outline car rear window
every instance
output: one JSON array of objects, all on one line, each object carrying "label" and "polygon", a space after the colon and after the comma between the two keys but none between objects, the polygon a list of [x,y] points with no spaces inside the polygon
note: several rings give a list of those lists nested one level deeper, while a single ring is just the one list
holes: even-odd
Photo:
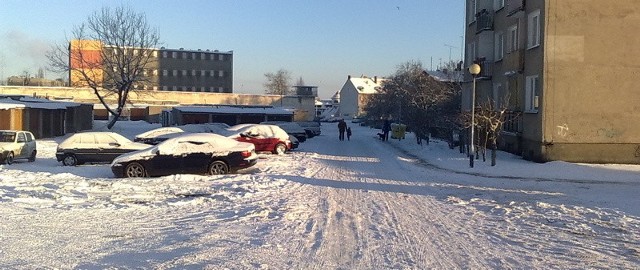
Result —
[{"label": "car rear window", "polygon": [[14,142],[15,140],[15,136],[16,136],[15,132],[0,132],[0,142]]}]

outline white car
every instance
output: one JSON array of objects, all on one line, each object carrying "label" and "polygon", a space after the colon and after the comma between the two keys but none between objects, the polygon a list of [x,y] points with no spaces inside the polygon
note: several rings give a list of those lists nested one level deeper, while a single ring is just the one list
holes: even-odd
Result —
[{"label": "white car", "polygon": [[119,155],[130,152],[148,148],[151,146],[146,144],[133,142],[119,134],[112,132],[85,132],[81,133],[76,133],[59,144],[57,148],[56,155],[57,160],[62,162],[64,166],[74,166],[86,163],[106,163],[110,162]]},{"label": "white car", "polygon": [[37,152],[35,139],[32,133],[27,131],[7,130],[0,130],[0,162],[3,162],[7,164],[12,164],[15,159],[26,159],[30,162],[35,161]]},{"label": "white car", "polygon": [[191,124],[179,126],[163,127],[155,129],[139,134],[134,138],[134,142],[139,142],[147,144],[155,145],[159,143],[168,139],[177,137],[185,134],[186,133],[214,133],[218,134],[222,131],[230,127],[226,124],[222,123],[208,123],[204,124]]}]

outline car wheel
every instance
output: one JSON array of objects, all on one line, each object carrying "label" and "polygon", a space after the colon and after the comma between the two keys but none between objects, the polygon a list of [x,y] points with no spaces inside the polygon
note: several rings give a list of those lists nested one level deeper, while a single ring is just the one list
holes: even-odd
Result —
[{"label": "car wheel", "polygon": [[37,153],[34,149],[34,152],[33,150],[28,160],[30,162],[34,162],[36,159],[36,153]]},{"label": "car wheel", "polygon": [[65,155],[62,161],[63,165],[66,166],[76,166],[78,163],[76,156],[72,154],[68,154],[66,155]]},{"label": "car wheel", "polygon": [[11,165],[14,161],[14,154],[13,152],[9,152],[5,160],[5,161],[7,165]]},{"label": "car wheel", "polygon": [[216,175],[227,174],[229,171],[229,169],[227,165],[222,161],[221,161],[217,160],[219,161],[214,161],[209,165],[208,174],[211,175]]},{"label": "car wheel", "polygon": [[128,178],[137,177],[146,177],[147,175],[145,168],[140,164],[135,162],[133,162],[126,166],[124,176]]},{"label": "car wheel", "polygon": [[274,152],[272,153],[280,155],[285,153],[287,149],[286,150],[286,145],[282,143],[278,143],[275,147]]}]

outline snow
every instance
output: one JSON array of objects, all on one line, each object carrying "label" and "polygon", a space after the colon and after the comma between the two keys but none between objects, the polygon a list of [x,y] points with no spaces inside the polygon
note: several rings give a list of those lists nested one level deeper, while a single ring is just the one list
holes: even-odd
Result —
[{"label": "snow", "polygon": [[[377,130],[351,124],[353,135],[350,141],[338,141],[336,124],[322,124],[322,134],[306,141],[297,150],[285,155],[261,155],[257,164],[234,175],[205,176],[195,175],[175,175],[156,178],[114,179],[108,164],[64,168],[55,159],[55,148],[64,137],[38,140],[38,159],[34,162],[18,162],[12,165],[0,165],[0,268],[20,269],[302,269],[640,269],[640,165],[596,165],[555,162],[536,164],[499,151],[497,167],[478,159],[470,169],[467,158],[443,142],[433,141],[428,145],[418,146],[410,133],[405,140],[380,141],[376,137]],[[129,138],[157,127],[143,122],[118,122],[113,130]],[[97,122],[95,130],[103,130],[105,123]]]}]

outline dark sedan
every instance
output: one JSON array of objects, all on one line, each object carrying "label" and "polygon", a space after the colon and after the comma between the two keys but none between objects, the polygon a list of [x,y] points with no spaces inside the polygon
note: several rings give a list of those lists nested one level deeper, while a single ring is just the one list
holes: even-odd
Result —
[{"label": "dark sedan", "polygon": [[121,154],[127,153],[138,150],[149,148],[151,145],[133,142],[119,134],[112,132],[85,132],[75,134],[65,140],[58,145],[56,153],[57,160],[62,162],[64,166],[74,166],[86,163],[108,163]]},{"label": "dark sedan", "polygon": [[157,145],[147,149],[133,152],[119,156],[111,163],[111,169],[116,177],[137,177],[162,176],[176,174],[203,174],[214,175],[231,173],[241,169],[250,167],[256,164],[258,157],[255,151],[255,146],[250,143],[240,142],[220,135],[208,133],[187,133],[181,136],[167,140]]}]

